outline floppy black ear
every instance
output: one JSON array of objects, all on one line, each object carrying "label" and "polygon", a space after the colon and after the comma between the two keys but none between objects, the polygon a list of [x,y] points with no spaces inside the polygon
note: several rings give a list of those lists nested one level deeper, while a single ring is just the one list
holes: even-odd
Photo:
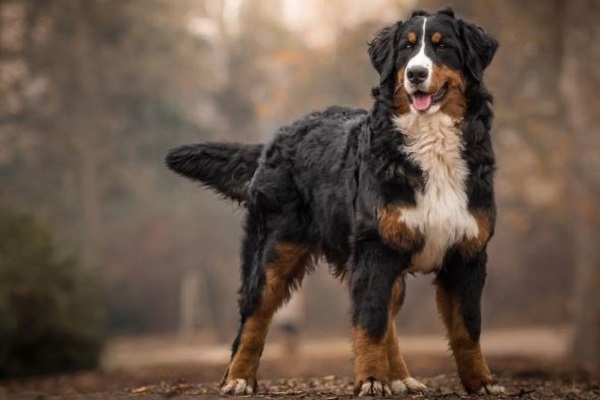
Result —
[{"label": "floppy black ear", "polygon": [[455,14],[454,10],[450,7],[446,7],[437,11],[438,16],[439,15],[443,15],[447,16],[451,18],[455,18]]},{"label": "floppy black ear", "polygon": [[401,24],[401,22],[386,27],[379,31],[375,37],[368,44],[368,52],[373,66],[380,75],[384,75],[384,72],[393,67],[396,52],[394,48],[396,35]]},{"label": "floppy black ear", "polygon": [[499,45],[498,41],[491,35],[487,33],[481,28],[473,24],[460,20],[459,22],[461,35],[465,49],[465,60],[466,68],[475,81],[480,82],[483,76],[483,72],[491,62]]}]

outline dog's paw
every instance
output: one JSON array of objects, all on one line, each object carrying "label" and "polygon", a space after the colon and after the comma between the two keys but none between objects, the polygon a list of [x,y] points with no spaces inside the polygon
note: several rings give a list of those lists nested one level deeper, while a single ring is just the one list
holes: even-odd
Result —
[{"label": "dog's paw", "polygon": [[251,395],[255,393],[255,383],[249,381],[245,379],[231,379],[226,381],[221,388],[221,394],[242,395]]},{"label": "dog's paw", "polygon": [[411,377],[408,378],[404,379],[403,382],[407,389],[409,393],[414,394],[424,394],[428,392],[428,387],[419,381]]},{"label": "dog's paw", "polygon": [[399,379],[391,381],[390,386],[393,395],[402,395],[407,393],[414,394],[425,394],[428,392],[428,388],[423,384],[417,380],[411,377],[401,380]]},{"label": "dog's paw", "polygon": [[410,377],[403,380],[398,379],[392,381],[390,385],[392,393],[395,395],[412,394],[424,394],[428,393],[428,387],[414,378]]},{"label": "dog's paw", "polygon": [[482,388],[480,389],[479,394],[486,395],[495,395],[493,396],[506,394],[506,391],[504,387],[500,385],[493,383],[487,383],[489,384],[484,384]]},{"label": "dog's paw", "polygon": [[371,396],[391,396],[392,392],[389,385],[385,383],[373,378],[369,378],[360,385],[359,390],[357,390],[358,397]]},{"label": "dog's paw", "polygon": [[404,380],[397,379],[396,380],[392,380],[390,384],[390,388],[393,395],[401,395],[406,394],[408,389],[407,388],[403,381]]}]

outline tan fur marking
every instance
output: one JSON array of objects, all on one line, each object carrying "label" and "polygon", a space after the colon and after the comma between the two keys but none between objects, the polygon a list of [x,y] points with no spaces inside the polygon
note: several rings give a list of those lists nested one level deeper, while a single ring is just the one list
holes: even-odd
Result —
[{"label": "tan fur marking", "polygon": [[403,278],[397,278],[393,285],[391,299],[391,303],[389,308],[391,317],[395,317],[400,310],[401,307],[400,300],[403,295],[405,288],[405,284]]},{"label": "tan fur marking", "polygon": [[247,318],[243,327],[238,350],[232,360],[223,382],[233,379],[245,379],[253,386],[256,382],[256,374],[270,323],[274,313],[289,297],[289,281],[294,278],[300,278],[305,274],[307,262],[310,256],[310,248],[287,243],[278,243],[275,248],[275,261],[266,266],[266,278],[260,303],[253,315]]},{"label": "tan fur marking", "polygon": [[389,367],[388,362],[386,341],[387,339],[387,332],[381,340],[376,340],[365,331],[359,328],[354,328],[352,334],[353,342],[354,364],[355,392],[358,393],[363,383],[370,378],[374,378],[380,382],[388,384],[388,373]]},{"label": "tan fur marking", "polygon": [[436,32],[432,34],[431,39],[432,43],[436,44],[440,42],[442,38],[442,34],[440,32]]},{"label": "tan fur marking", "polygon": [[410,105],[406,91],[404,85],[404,68],[400,68],[397,72],[396,86],[394,96],[394,103],[396,115],[401,115],[410,112]]},{"label": "tan fur marking", "polygon": [[450,116],[454,119],[459,119],[463,117],[466,111],[465,82],[460,72],[452,70],[444,66],[434,66],[433,68],[430,93],[434,93],[438,91],[447,83],[448,85],[448,91],[445,96],[440,105],[440,111]]},{"label": "tan fur marking", "polygon": [[403,380],[411,376],[401,353],[397,337],[396,328],[394,320],[396,315],[400,309],[400,299],[405,288],[404,283],[401,279],[397,279],[393,287],[391,300],[388,327],[386,335],[386,344],[389,367],[389,374],[388,374],[390,382],[398,379]]},{"label": "tan fur marking", "polygon": [[414,44],[417,40],[416,33],[414,32],[409,32],[407,37],[408,41]]},{"label": "tan fur marking", "polygon": [[482,250],[487,243],[490,237],[491,225],[490,217],[486,213],[479,211],[470,211],[476,221],[478,226],[478,235],[475,237],[466,238],[459,246],[461,254],[466,258],[470,257]]},{"label": "tan fur marking", "polygon": [[419,230],[414,230],[401,221],[402,210],[401,206],[395,205],[389,205],[377,210],[378,226],[379,232],[382,238],[388,243],[401,249],[410,250],[417,249],[423,246],[424,238]]},{"label": "tan fur marking", "polygon": [[459,375],[461,381],[468,393],[473,393],[477,392],[485,385],[494,383],[494,380],[482,353],[479,341],[473,341],[470,336],[465,326],[460,309],[461,305],[458,297],[450,293],[444,288],[442,284],[436,281],[436,290],[438,310],[446,328],[450,346],[453,352]]},{"label": "tan fur marking", "polygon": [[259,316],[252,316],[246,320],[240,342],[240,346],[230,365],[227,376],[223,383],[230,379],[244,379],[252,384],[256,381],[256,372],[258,368],[260,355],[263,350],[268,326],[272,318],[264,315]]}]

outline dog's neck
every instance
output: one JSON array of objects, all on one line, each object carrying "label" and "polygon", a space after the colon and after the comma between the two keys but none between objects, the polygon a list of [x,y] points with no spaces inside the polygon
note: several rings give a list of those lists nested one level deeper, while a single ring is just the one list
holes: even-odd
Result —
[{"label": "dog's neck", "polygon": [[464,145],[462,131],[460,127],[460,120],[452,117],[442,112],[437,112],[425,114],[409,113],[392,118],[395,127],[404,138],[399,150],[408,155],[411,160],[416,162],[426,171],[430,165],[440,162],[458,163],[461,157],[461,153]]},{"label": "dog's neck", "polygon": [[424,114],[411,112],[404,114],[392,117],[393,124],[399,131],[409,137],[413,137],[421,134],[430,133],[437,131],[449,129],[460,131],[459,126],[465,118],[454,118],[440,111],[435,111],[437,112]]}]

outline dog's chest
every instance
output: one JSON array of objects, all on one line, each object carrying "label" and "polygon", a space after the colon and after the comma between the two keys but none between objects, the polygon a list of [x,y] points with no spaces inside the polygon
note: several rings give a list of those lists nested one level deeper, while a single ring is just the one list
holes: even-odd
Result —
[{"label": "dog's chest", "polygon": [[400,150],[412,161],[421,167],[426,176],[424,188],[415,194],[416,206],[403,209],[399,216],[400,221],[410,228],[419,231],[423,236],[425,241],[422,250],[414,255],[411,261],[410,271],[429,272],[437,270],[441,266],[445,254],[449,248],[467,238],[477,236],[478,232],[478,225],[468,209],[468,199],[466,191],[466,183],[469,173],[467,165],[462,156],[462,133],[450,117],[439,112],[433,115],[410,115],[396,118],[395,123],[406,134],[406,143]]}]

